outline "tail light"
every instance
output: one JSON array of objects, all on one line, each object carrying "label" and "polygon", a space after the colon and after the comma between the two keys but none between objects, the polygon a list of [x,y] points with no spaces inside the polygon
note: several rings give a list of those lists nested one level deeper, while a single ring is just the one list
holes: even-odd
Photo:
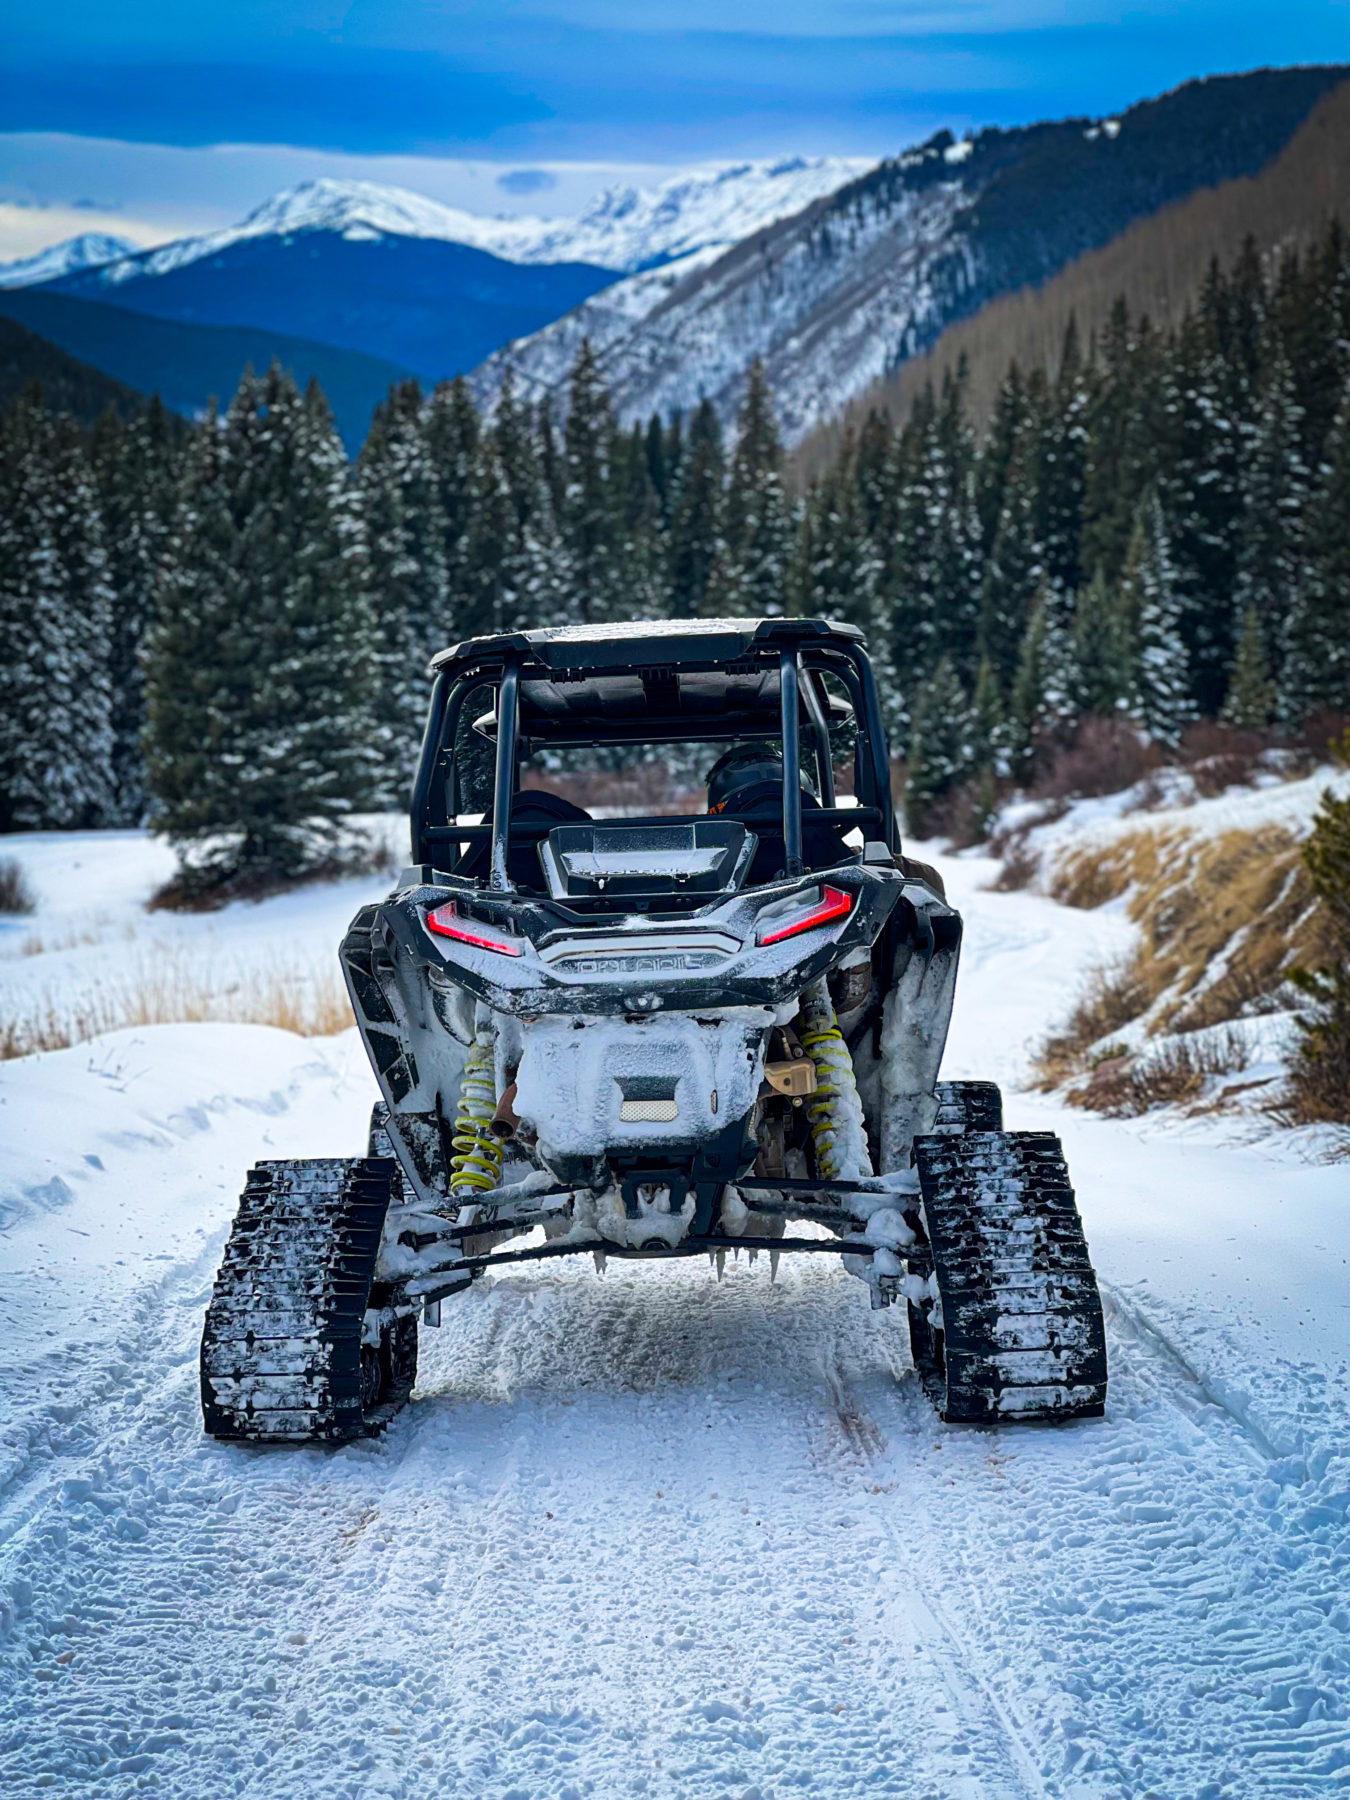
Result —
[{"label": "tail light", "polygon": [[456,902],[450,901],[428,912],[425,920],[427,927],[432,933],[479,948],[510,956],[521,956],[525,947],[520,940],[508,937],[479,922],[464,919],[460,916]]},{"label": "tail light", "polygon": [[826,885],[821,888],[793,896],[790,901],[765,910],[759,917],[755,941],[761,946],[766,946],[844,917],[852,910],[853,898],[848,892]]}]

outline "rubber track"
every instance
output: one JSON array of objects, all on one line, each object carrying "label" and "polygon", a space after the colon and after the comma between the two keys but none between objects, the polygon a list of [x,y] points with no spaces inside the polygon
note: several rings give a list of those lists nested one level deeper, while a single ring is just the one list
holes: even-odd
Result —
[{"label": "rubber track", "polygon": [[935,1087],[938,1109],[933,1134],[949,1135],[970,1132],[1001,1132],[1003,1128],[1002,1097],[997,1083],[968,1080],[938,1082]]},{"label": "rubber track", "polygon": [[1101,1415],[1106,1397],[1107,1371],[1101,1302],[1059,1139],[1052,1133],[975,1132],[958,1136],[931,1135],[915,1139],[915,1155],[942,1310],[943,1417],[950,1422],[1025,1422]]},{"label": "rubber track", "polygon": [[207,1312],[201,1350],[201,1391],[205,1430],[214,1437],[276,1441],[352,1439],[379,1427],[385,1408],[361,1409],[361,1333],[396,1170],[388,1158],[264,1161],[250,1171]]}]

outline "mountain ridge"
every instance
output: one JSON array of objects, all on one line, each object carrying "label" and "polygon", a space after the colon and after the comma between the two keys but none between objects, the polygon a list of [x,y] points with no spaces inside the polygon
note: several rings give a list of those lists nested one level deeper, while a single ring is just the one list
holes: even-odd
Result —
[{"label": "mountain ridge", "polygon": [[989,128],[960,143],[945,131],[659,289],[639,276],[606,291],[528,340],[507,345],[469,378],[480,402],[490,405],[508,369],[523,392],[564,398],[567,370],[583,335],[591,339],[620,416],[628,421],[712,400],[725,423],[735,416],[751,361],[763,359],[787,443],[794,444],[863,389],[930,345],[945,327],[1004,291],[1044,280],[1086,250],[1097,248],[1131,223],[1204,186],[1256,172],[1283,148],[1324,93],[1346,80],[1350,66],[1264,70],[1191,82],[1106,118],[1074,118],[1009,129]]},{"label": "mountain ridge", "polygon": [[274,359],[290,369],[302,385],[314,377],[323,389],[350,454],[361,447],[374,407],[384,398],[391,383],[406,378],[410,371],[380,359],[268,331],[183,324],[42,289],[0,290],[0,315],[15,321],[82,363],[145,395],[157,391],[166,406],[189,417],[202,413],[211,397],[227,406],[247,365],[264,370]]}]

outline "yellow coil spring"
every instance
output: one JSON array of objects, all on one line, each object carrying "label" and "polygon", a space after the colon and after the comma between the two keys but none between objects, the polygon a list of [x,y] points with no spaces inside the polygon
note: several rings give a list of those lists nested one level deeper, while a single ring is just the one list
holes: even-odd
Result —
[{"label": "yellow coil spring", "polygon": [[490,1124],[496,1110],[495,1059],[492,1033],[479,1031],[471,1047],[462,1072],[457,1109],[452,1138],[451,1192],[491,1190],[500,1184],[503,1155],[502,1141],[491,1131]]},{"label": "yellow coil spring", "polygon": [[[812,991],[805,999],[799,1039],[816,1067],[817,1083],[816,1092],[805,1101],[819,1177],[829,1181],[840,1177],[844,1169],[838,1139],[847,1135],[848,1124],[855,1124],[855,1138],[861,1135],[861,1108],[849,1051],[838,1028],[829,1000]],[[858,1172],[870,1174],[870,1168]]]}]

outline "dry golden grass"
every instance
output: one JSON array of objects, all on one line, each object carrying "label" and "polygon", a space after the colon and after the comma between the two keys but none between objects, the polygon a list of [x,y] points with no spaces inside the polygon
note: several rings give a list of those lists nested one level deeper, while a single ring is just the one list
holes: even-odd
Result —
[{"label": "dry golden grass", "polygon": [[336,965],[301,969],[277,963],[242,972],[215,976],[181,957],[159,954],[117,979],[106,980],[88,992],[68,1001],[48,996],[19,1008],[0,1023],[0,1061],[67,1047],[114,1030],[177,1023],[223,1022],[267,1025],[308,1037],[331,1036],[349,1028],[354,1023],[346,991]]},{"label": "dry golden grass", "polygon": [[[1100,1045],[1127,1026],[1143,1020],[1147,1036],[1204,1030],[1277,1005],[1292,968],[1317,965],[1329,956],[1325,918],[1316,906],[1295,834],[1280,826],[1266,826],[1202,839],[1179,829],[1137,829],[1098,849],[1073,851],[1059,860],[1048,878],[1048,892],[1063,904],[1091,908],[1128,895],[1127,914],[1139,929],[1139,945],[1125,966],[1095,975],[1062,1028],[1044,1041],[1036,1060],[1037,1074],[1047,1088],[1083,1076],[1101,1059]],[[1152,1092],[1158,1105],[1169,1086],[1197,1093],[1205,1076],[1241,1066],[1225,1051],[1222,1068],[1133,1064],[1127,1080],[1134,1100]],[[1105,1089],[1107,1081],[1094,1075],[1093,1085]]]}]

